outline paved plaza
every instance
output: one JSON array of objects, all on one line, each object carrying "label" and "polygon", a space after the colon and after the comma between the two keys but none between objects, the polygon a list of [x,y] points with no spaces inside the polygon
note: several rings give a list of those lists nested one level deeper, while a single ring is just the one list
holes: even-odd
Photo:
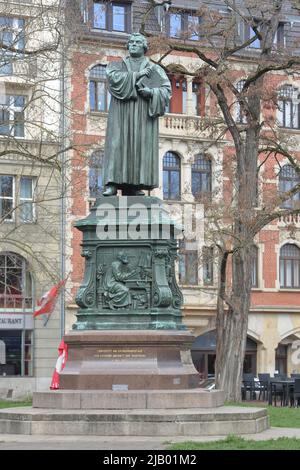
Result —
[{"label": "paved plaza", "polygon": [[[3,450],[166,450],[171,443],[187,441],[207,442],[226,438],[226,436],[200,436],[198,437],[188,436],[180,438],[168,437],[161,437],[157,438],[149,437],[123,437],[117,436],[113,437],[93,436],[55,436],[7,435],[0,435],[0,451]],[[276,439],[281,437],[300,438],[300,428],[296,429],[290,428],[272,428],[257,434],[250,434],[241,436],[245,439],[262,440]]]}]

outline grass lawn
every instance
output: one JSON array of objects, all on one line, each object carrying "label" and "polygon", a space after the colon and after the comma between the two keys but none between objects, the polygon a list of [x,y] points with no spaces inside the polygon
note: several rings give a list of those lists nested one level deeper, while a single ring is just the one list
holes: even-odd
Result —
[{"label": "grass lawn", "polygon": [[13,407],[17,407],[32,406],[32,402],[31,400],[23,401],[16,401],[0,400],[0,409],[8,408]]},{"label": "grass lawn", "polygon": [[267,409],[271,427],[300,428],[300,407],[296,408],[267,406],[263,404],[255,402],[255,403],[244,402],[238,403],[228,402],[224,405],[230,406],[255,407],[266,407]]},{"label": "grass lawn", "polygon": [[270,426],[273,427],[300,428],[300,408],[275,407],[267,406],[268,413],[270,420]]},{"label": "grass lawn", "polygon": [[[204,442],[184,442],[171,445],[168,450],[300,450],[300,439],[292,438],[281,438],[261,441],[249,440],[236,436],[232,435],[223,440]],[[266,407],[268,413],[271,427],[300,428],[300,408],[279,407],[269,406],[263,403],[253,402],[243,402],[239,403],[227,402],[224,406],[257,407]]]},{"label": "grass lawn", "polygon": [[290,438],[281,438],[262,441],[246,440],[237,436],[228,436],[226,439],[222,440],[206,442],[186,442],[174,444],[167,449],[169,450],[300,450],[300,439]]}]

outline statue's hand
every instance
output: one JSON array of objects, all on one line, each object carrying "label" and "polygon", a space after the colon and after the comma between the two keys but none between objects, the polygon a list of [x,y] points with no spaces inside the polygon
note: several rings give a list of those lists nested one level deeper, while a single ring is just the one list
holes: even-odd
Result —
[{"label": "statue's hand", "polygon": [[149,77],[151,73],[151,67],[149,66],[137,73],[137,79],[139,80],[141,78],[145,76]]},{"label": "statue's hand", "polygon": [[138,90],[138,91],[141,96],[147,99],[148,99],[152,98],[153,94],[153,90],[149,89],[151,88],[145,87]]}]

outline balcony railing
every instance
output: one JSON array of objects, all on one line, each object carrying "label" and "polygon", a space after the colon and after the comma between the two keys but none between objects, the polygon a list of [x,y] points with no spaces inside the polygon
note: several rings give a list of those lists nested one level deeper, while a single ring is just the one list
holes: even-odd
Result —
[{"label": "balcony railing", "polygon": [[300,224],[300,214],[288,214],[290,215],[285,215],[280,217],[278,220],[279,223],[284,224]]},{"label": "balcony railing", "polygon": [[201,117],[195,116],[190,116],[179,114],[166,114],[160,121],[160,133],[167,134],[189,134],[189,133],[193,134],[196,132],[201,130]]},{"label": "balcony railing", "polygon": [[27,77],[31,78],[36,77],[37,73],[37,63],[36,58],[25,58],[21,59],[15,60],[12,63],[12,74],[15,76],[23,77]]},{"label": "balcony railing", "polygon": [[4,56],[3,61],[0,61],[0,77],[19,77],[25,79],[31,78],[35,78],[37,74],[37,61],[35,57],[26,57],[22,56],[10,57],[5,58]]}]

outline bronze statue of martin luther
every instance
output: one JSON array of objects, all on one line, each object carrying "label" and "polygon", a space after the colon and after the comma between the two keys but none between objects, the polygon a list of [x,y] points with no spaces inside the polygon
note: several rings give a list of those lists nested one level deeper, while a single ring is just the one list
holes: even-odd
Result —
[{"label": "bronze statue of martin luther", "polygon": [[111,100],[108,118],[105,148],[104,169],[104,182],[106,189],[102,195],[107,196],[112,196],[116,194],[118,189],[122,189],[122,195],[144,195],[143,190],[150,190],[159,186],[158,127],[158,117],[163,116],[171,96],[171,87],[170,82],[162,67],[152,63],[144,56],[148,48],[146,37],[138,33],[134,33],[130,37],[127,45],[130,56],[119,62],[112,62],[107,67],[107,75]]}]

